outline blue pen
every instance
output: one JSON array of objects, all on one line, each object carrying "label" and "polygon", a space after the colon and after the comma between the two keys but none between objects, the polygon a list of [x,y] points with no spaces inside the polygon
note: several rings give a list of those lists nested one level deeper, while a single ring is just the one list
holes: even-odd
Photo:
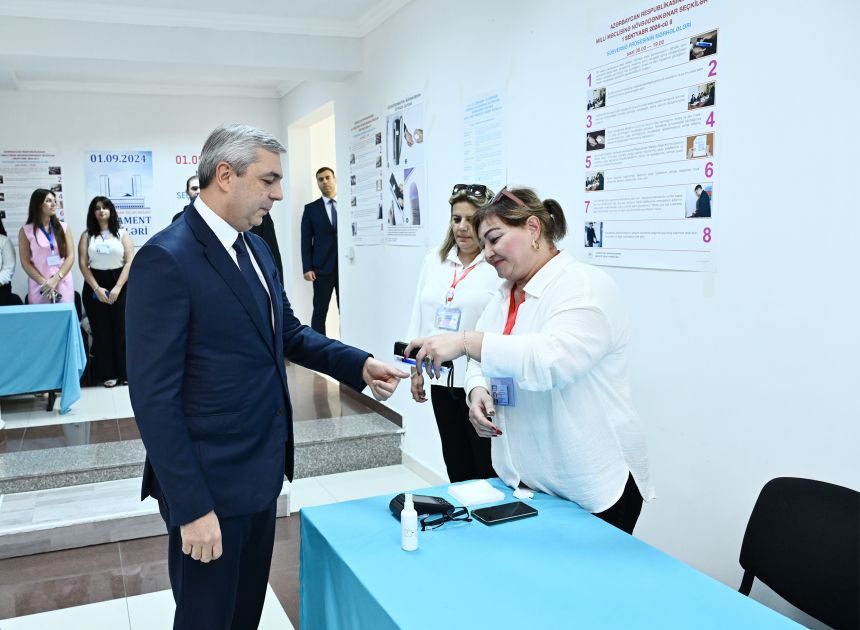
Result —
[{"label": "blue pen", "polygon": [[709,42],[703,41],[699,41],[694,45],[697,47],[708,48],[713,46],[713,44]]},{"label": "blue pen", "polygon": [[[396,357],[396,359],[400,361],[409,365],[417,367],[417,363],[414,359],[402,357]],[[440,372],[445,373],[449,371],[449,368],[442,366],[444,367],[440,367]]]}]

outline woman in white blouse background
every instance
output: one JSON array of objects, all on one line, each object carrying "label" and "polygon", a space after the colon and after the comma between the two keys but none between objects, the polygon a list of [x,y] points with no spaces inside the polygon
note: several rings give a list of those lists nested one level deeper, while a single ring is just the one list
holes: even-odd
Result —
[{"label": "woman in white blouse background", "polygon": [[[492,199],[493,193],[482,185],[456,184],[448,201],[451,207],[451,219],[442,247],[428,251],[419,278],[407,338],[423,337],[447,331],[460,332],[473,329],[482,311],[500,285],[500,280],[494,269],[487,264],[481,252],[471,219],[478,208]],[[431,384],[431,400],[442,446],[443,456],[450,482],[495,477],[491,462],[489,441],[478,437],[469,422],[469,412],[464,388],[466,360],[455,360],[453,389],[441,384]],[[423,403],[427,401],[424,378],[420,370],[412,369],[411,392],[415,402]]]},{"label": "woman in white blouse background", "polygon": [[96,196],[90,203],[87,215],[87,230],[81,237],[79,243],[79,265],[86,284],[83,291],[82,301],[91,325],[93,337],[93,364],[96,380],[103,382],[105,387],[115,387],[118,383],[127,384],[125,341],[125,294],[123,290],[127,280],[134,249],[131,238],[125,229],[119,227],[119,219],[114,205],[108,197]]},{"label": "woman in white blouse background", "polygon": [[477,434],[492,441],[492,464],[502,480],[511,487],[523,486],[575,501],[586,510],[631,534],[645,500],[655,497],[649,475],[646,445],[641,423],[632,403],[627,370],[628,319],[619,289],[609,275],[558,250],[556,244],[566,233],[566,221],[561,206],[551,198],[543,201],[530,189],[504,189],[472,217],[486,258],[505,282],[484,311],[474,329],[414,340],[410,345],[422,347],[416,360],[429,359],[436,373],[442,361],[465,355],[470,358],[465,385],[470,405],[470,420]]}]

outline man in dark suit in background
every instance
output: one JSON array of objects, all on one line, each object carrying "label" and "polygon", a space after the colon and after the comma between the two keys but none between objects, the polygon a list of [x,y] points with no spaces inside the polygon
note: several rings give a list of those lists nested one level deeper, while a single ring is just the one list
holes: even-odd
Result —
[{"label": "man in dark suit in background", "polygon": [[188,204],[181,210],[173,216],[171,222],[175,222],[193,203],[199,194],[200,190],[199,178],[196,174],[187,179],[186,184],[186,194],[189,200]]},{"label": "man in dark suit in background", "polygon": [[[270,216],[267,213],[260,224],[252,227],[251,232],[261,237],[269,247],[274,258],[278,272],[279,281],[283,284],[283,268],[281,256],[278,246],[274,223]],[[193,203],[199,194],[200,190],[199,178],[195,175],[188,179],[186,185],[186,193],[189,199],[189,204],[184,207],[181,211],[174,215],[171,222],[175,222]]]},{"label": "man in dark suit in background", "polygon": [[325,323],[333,290],[336,294],[339,309],[337,225],[336,182],[334,171],[328,167],[322,167],[316,173],[316,178],[322,197],[309,204],[305,205],[301,223],[301,248],[304,279],[313,283],[313,308],[311,327],[321,334],[325,334]]},{"label": "man in dark suit in background", "polygon": [[156,497],[169,534],[169,573],[176,606],[174,628],[257,628],[262,610],[273,548],[277,500],[285,475],[292,480],[294,437],[284,358],[325,373],[359,390],[367,384],[379,400],[389,397],[406,374],[369,356],[366,352],[329,339],[302,325],[294,316],[277,275],[271,253],[262,239],[249,233],[282,197],[281,145],[272,135],[249,126],[231,125],[214,130],[202,149],[199,167],[201,194],[179,219],[150,239],[139,251],[131,267],[127,308],[127,352],[131,402],[147,454],[141,495]]}]

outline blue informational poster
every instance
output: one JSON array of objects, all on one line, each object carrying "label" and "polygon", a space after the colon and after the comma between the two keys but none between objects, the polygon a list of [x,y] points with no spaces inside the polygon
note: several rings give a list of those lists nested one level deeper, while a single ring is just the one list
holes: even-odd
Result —
[{"label": "blue informational poster", "polygon": [[86,176],[86,205],[94,196],[103,196],[109,198],[116,208],[122,227],[126,229],[136,246],[142,246],[156,231],[153,224],[151,204],[149,200],[153,193],[152,151],[142,151],[128,150],[114,151],[104,150],[102,151],[89,151],[86,156],[85,172]]}]

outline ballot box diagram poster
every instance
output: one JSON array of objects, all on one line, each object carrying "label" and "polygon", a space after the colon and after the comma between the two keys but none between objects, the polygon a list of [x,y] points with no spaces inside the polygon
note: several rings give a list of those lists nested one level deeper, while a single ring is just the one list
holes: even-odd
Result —
[{"label": "ballot box diagram poster", "polygon": [[[386,167],[382,184],[384,191],[383,208],[385,219],[385,233],[384,240],[387,244],[407,246],[426,246],[426,217],[422,217],[422,204],[426,187],[426,172],[424,156],[424,100],[422,94],[417,93],[390,103],[386,108],[385,159]],[[428,211],[425,203],[424,212]]]},{"label": "ballot box diagram poster", "polygon": [[719,235],[716,225],[720,212],[719,145],[721,131],[717,88],[723,78],[718,53],[726,42],[721,38],[714,0],[668,1],[618,13],[606,13],[591,20],[587,67],[582,74],[583,149],[581,155],[581,175],[584,194],[580,232],[587,262],[600,265],[699,271],[712,271]]}]

